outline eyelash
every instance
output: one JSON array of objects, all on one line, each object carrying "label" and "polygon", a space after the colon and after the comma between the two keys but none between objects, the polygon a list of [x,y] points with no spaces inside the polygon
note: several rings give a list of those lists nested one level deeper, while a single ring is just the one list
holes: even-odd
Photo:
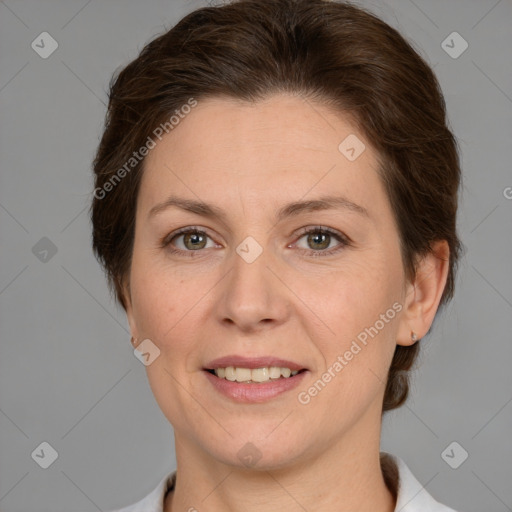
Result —
[{"label": "eyelash", "polygon": [[[334,230],[323,226],[313,226],[315,227],[305,228],[299,233],[298,241],[304,236],[311,233],[326,234],[335,238],[335,239],[341,243],[337,246],[328,250],[316,250],[299,249],[299,251],[307,253],[313,257],[323,257],[332,255],[351,245],[349,238]],[[187,257],[196,257],[194,253],[201,252],[201,250],[192,251],[173,248],[170,243],[180,235],[189,233],[209,236],[205,231],[195,226],[191,226],[180,229],[163,238],[161,242],[161,248],[165,248],[172,254],[176,254],[183,255]]]}]

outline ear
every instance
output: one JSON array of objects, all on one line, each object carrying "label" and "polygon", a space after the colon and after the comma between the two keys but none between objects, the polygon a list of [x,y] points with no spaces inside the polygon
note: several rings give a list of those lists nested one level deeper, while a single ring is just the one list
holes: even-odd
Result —
[{"label": "ear", "polygon": [[125,309],[130,329],[131,335],[134,339],[138,340],[139,335],[134,316],[132,303],[130,286],[129,281],[122,284],[122,292],[125,305]]},{"label": "ear", "polygon": [[446,284],[449,267],[449,247],[446,240],[435,241],[432,247],[432,252],[423,257],[418,263],[417,273],[413,282],[406,285],[403,311],[397,336],[397,345],[412,346],[416,341],[411,338],[411,332],[417,333],[417,341],[426,335],[433,321]]}]

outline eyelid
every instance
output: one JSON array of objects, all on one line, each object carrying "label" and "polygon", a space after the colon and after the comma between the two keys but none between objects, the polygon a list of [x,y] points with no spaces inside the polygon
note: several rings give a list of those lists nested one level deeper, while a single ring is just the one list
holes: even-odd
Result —
[{"label": "eyelid", "polygon": [[296,232],[295,236],[299,236],[301,237],[312,232],[320,232],[336,236],[347,243],[351,242],[349,238],[341,232],[332,228],[326,226],[320,225],[313,225],[311,226],[307,226],[303,228]]}]

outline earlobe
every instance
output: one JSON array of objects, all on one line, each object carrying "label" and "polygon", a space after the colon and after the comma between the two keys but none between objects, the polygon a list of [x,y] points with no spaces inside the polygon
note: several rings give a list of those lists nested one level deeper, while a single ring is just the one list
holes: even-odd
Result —
[{"label": "earlobe", "polygon": [[435,317],[447,281],[449,266],[449,245],[444,239],[436,242],[432,245],[432,251],[426,255],[418,262],[415,280],[408,287],[405,299],[404,309],[397,338],[397,345],[408,346],[412,345],[418,340],[425,336],[429,330]]},{"label": "earlobe", "polygon": [[125,309],[129,325],[132,338],[132,345],[134,339],[137,340],[138,332],[133,312],[132,302],[131,297],[131,293],[129,283],[127,283],[122,287],[123,291],[123,297],[125,305]]},{"label": "earlobe", "polygon": [[126,313],[132,339],[133,341],[134,337],[136,340],[138,336],[138,330],[137,330],[131,307],[131,306],[127,305]]}]

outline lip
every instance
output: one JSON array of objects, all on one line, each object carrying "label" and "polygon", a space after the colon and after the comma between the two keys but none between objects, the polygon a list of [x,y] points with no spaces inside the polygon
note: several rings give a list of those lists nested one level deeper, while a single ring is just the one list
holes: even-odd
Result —
[{"label": "lip", "polygon": [[218,368],[225,368],[230,366],[234,367],[254,369],[268,367],[281,367],[288,368],[292,371],[308,370],[307,368],[295,362],[287,360],[269,356],[254,357],[250,358],[234,355],[228,355],[209,362],[204,368],[206,370],[214,370]]},{"label": "lip", "polygon": [[[297,387],[308,372],[308,370],[302,371],[294,376],[286,378],[282,378],[261,383],[241,383],[218,377],[205,369],[203,373],[216,391],[236,402],[243,403],[260,403],[268,401]],[[216,367],[223,367],[224,362]],[[252,368],[257,368],[262,366],[255,366]],[[290,368],[289,366],[283,365],[282,366]],[[247,364],[246,360],[243,364]],[[227,366],[235,366],[231,364]],[[240,367],[248,367],[240,365]],[[267,364],[262,365],[267,367]],[[274,366],[281,366],[276,364]]]}]

